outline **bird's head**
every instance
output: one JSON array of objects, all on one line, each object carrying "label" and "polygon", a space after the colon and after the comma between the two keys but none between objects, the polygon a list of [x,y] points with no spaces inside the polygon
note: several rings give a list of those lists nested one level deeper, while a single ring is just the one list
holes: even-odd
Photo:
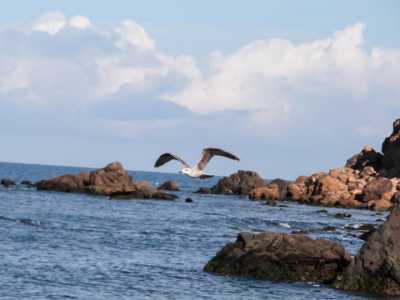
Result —
[{"label": "bird's head", "polygon": [[189,175],[191,171],[190,168],[183,168],[180,172],[180,173],[188,175],[188,173]]}]

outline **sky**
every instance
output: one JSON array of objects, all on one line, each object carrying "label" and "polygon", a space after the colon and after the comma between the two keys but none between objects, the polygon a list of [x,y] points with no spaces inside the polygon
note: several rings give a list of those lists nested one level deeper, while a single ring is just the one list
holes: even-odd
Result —
[{"label": "sky", "polygon": [[[152,171],[154,162],[161,153],[170,152],[180,155],[190,163],[196,163],[204,146],[221,147],[241,157],[240,163],[216,157],[206,170],[211,174],[226,175],[239,169],[256,171],[266,178],[282,177],[287,179],[340,166],[367,143],[380,150],[383,139],[390,134],[393,121],[400,116],[400,1],[394,1],[273,1],[78,1],[72,0],[24,1],[7,2],[0,12],[0,133],[2,137],[0,161],[79,166],[100,167],[112,161],[121,161],[127,169]],[[159,171],[176,172],[180,164],[172,162]]]}]

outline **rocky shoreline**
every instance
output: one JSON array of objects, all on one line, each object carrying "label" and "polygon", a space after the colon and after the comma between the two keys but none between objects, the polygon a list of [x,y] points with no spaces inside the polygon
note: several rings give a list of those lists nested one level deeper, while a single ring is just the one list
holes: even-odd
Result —
[{"label": "rocky shoreline", "polygon": [[149,183],[144,181],[138,182],[134,182],[132,178],[119,162],[113,162],[103,168],[90,172],[86,172],[73,175],[69,174],[57,177],[47,180],[43,180],[35,184],[36,188],[43,191],[52,191],[74,193],[83,193],[107,196],[113,199],[150,199],[173,200],[177,197],[172,194],[168,194],[160,191]]},{"label": "rocky shoreline", "polygon": [[384,140],[381,154],[369,146],[365,146],[360,153],[355,155],[348,159],[345,166],[324,172],[315,173],[309,176],[299,176],[293,183],[280,179],[276,179],[270,182],[263,180],[256,172],[248,171],[240,171],[227,177],[222,178],[217,184],[210,188],[200,188],[197,193],[226,194],[234,194],[242,196],[247,196],[252,200],[265,200],[269,203],[276,201],[287,200],[301,203],[333,207],[353,208],[377,210],[388,210],[400,204],[400,118],[394,122],[392,134]]},{"label": "rocky shoreline", "polygon": [[351,257],[339,243],[331,240],[313,239],[302,234],[291,234],[268,232],[257,234],[243,232],[239,234],[236,241],[225,246],[204,266],[204,271],[225,275],[242,276],[275,281],[296,282],[311,282],[324,283],[336,288],[347,290],[358,291],[387,296],[400,296],[400,208],[394,208],[386,221],[367,237],[365,243],[355,257]]}]

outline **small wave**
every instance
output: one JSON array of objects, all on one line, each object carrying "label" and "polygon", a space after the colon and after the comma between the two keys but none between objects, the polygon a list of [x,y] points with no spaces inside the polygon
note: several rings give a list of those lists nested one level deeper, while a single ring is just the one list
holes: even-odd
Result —
[{"label": "small wave", "polygon": [[41,226],[42,224],[39,220],[35,220],[27,218],[20,218],[16,219],[10,218],[4,216],[0,216],[0,220],[2,220],[14,222],[21,224],[33,226]]}]

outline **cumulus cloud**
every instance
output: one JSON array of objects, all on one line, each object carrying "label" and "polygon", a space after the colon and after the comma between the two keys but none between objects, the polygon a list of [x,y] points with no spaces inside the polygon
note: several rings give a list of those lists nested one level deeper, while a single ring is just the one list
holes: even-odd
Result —
[{"label": "cumulus cloud", "polygon": [[89,28],[92,26],[91,22],[87,17],[83,16],[75,16],[69,19],[69,26],[76,29],[81,30]]},{"label": "cumulus cloud", "polygon": [[40,17],[34,25],[33,30],[39,31],[46,32],[52,35],[57,34],[60,30],[64,28],[67,22],[65,17],[63,13],[58,11],[53,11],[55,12],[51,12],[47,13]]},{"label": "cumulus cloud", "polygon": [[357,23],[342,30],[335,32],[332,37],[305,43],[295,44],[285,39],[272,39],[255,41],[228,55],[224,55],[218,52],[213,53],[210,59],[209,71],[205,74],[197,77],[182,90],[175,94],[166,95],[167,99],[201,114],[206,114],[231,110],[243,110],[256,112],[255,118],[263,111],[261,119],[274,119],[276,115],[281,117],[288,116],[292,112],[307,107],[312,110],[310,99],[321,101],[334,101],[335,96],[340,100],[344,97],[350,102],[363,101],[378,91],[389,90],[399,95],[400,86],[395,82],[399,77],[400,66],[399,49],[389,50],[374,48],[370,53],[363,48],[363,38],[364,24]]},{"label": "cumulus cloud", "polygon": [[132,20],[127,20],[122,22],[119,26],[114,29],[117,34],[118,34],[119,38],[116,44],[119,48],[128,47],[133,47],[141,49],[149,50],[153,50],[155,47],[155,43],[153,39],[149,37],[145,29]]}]

